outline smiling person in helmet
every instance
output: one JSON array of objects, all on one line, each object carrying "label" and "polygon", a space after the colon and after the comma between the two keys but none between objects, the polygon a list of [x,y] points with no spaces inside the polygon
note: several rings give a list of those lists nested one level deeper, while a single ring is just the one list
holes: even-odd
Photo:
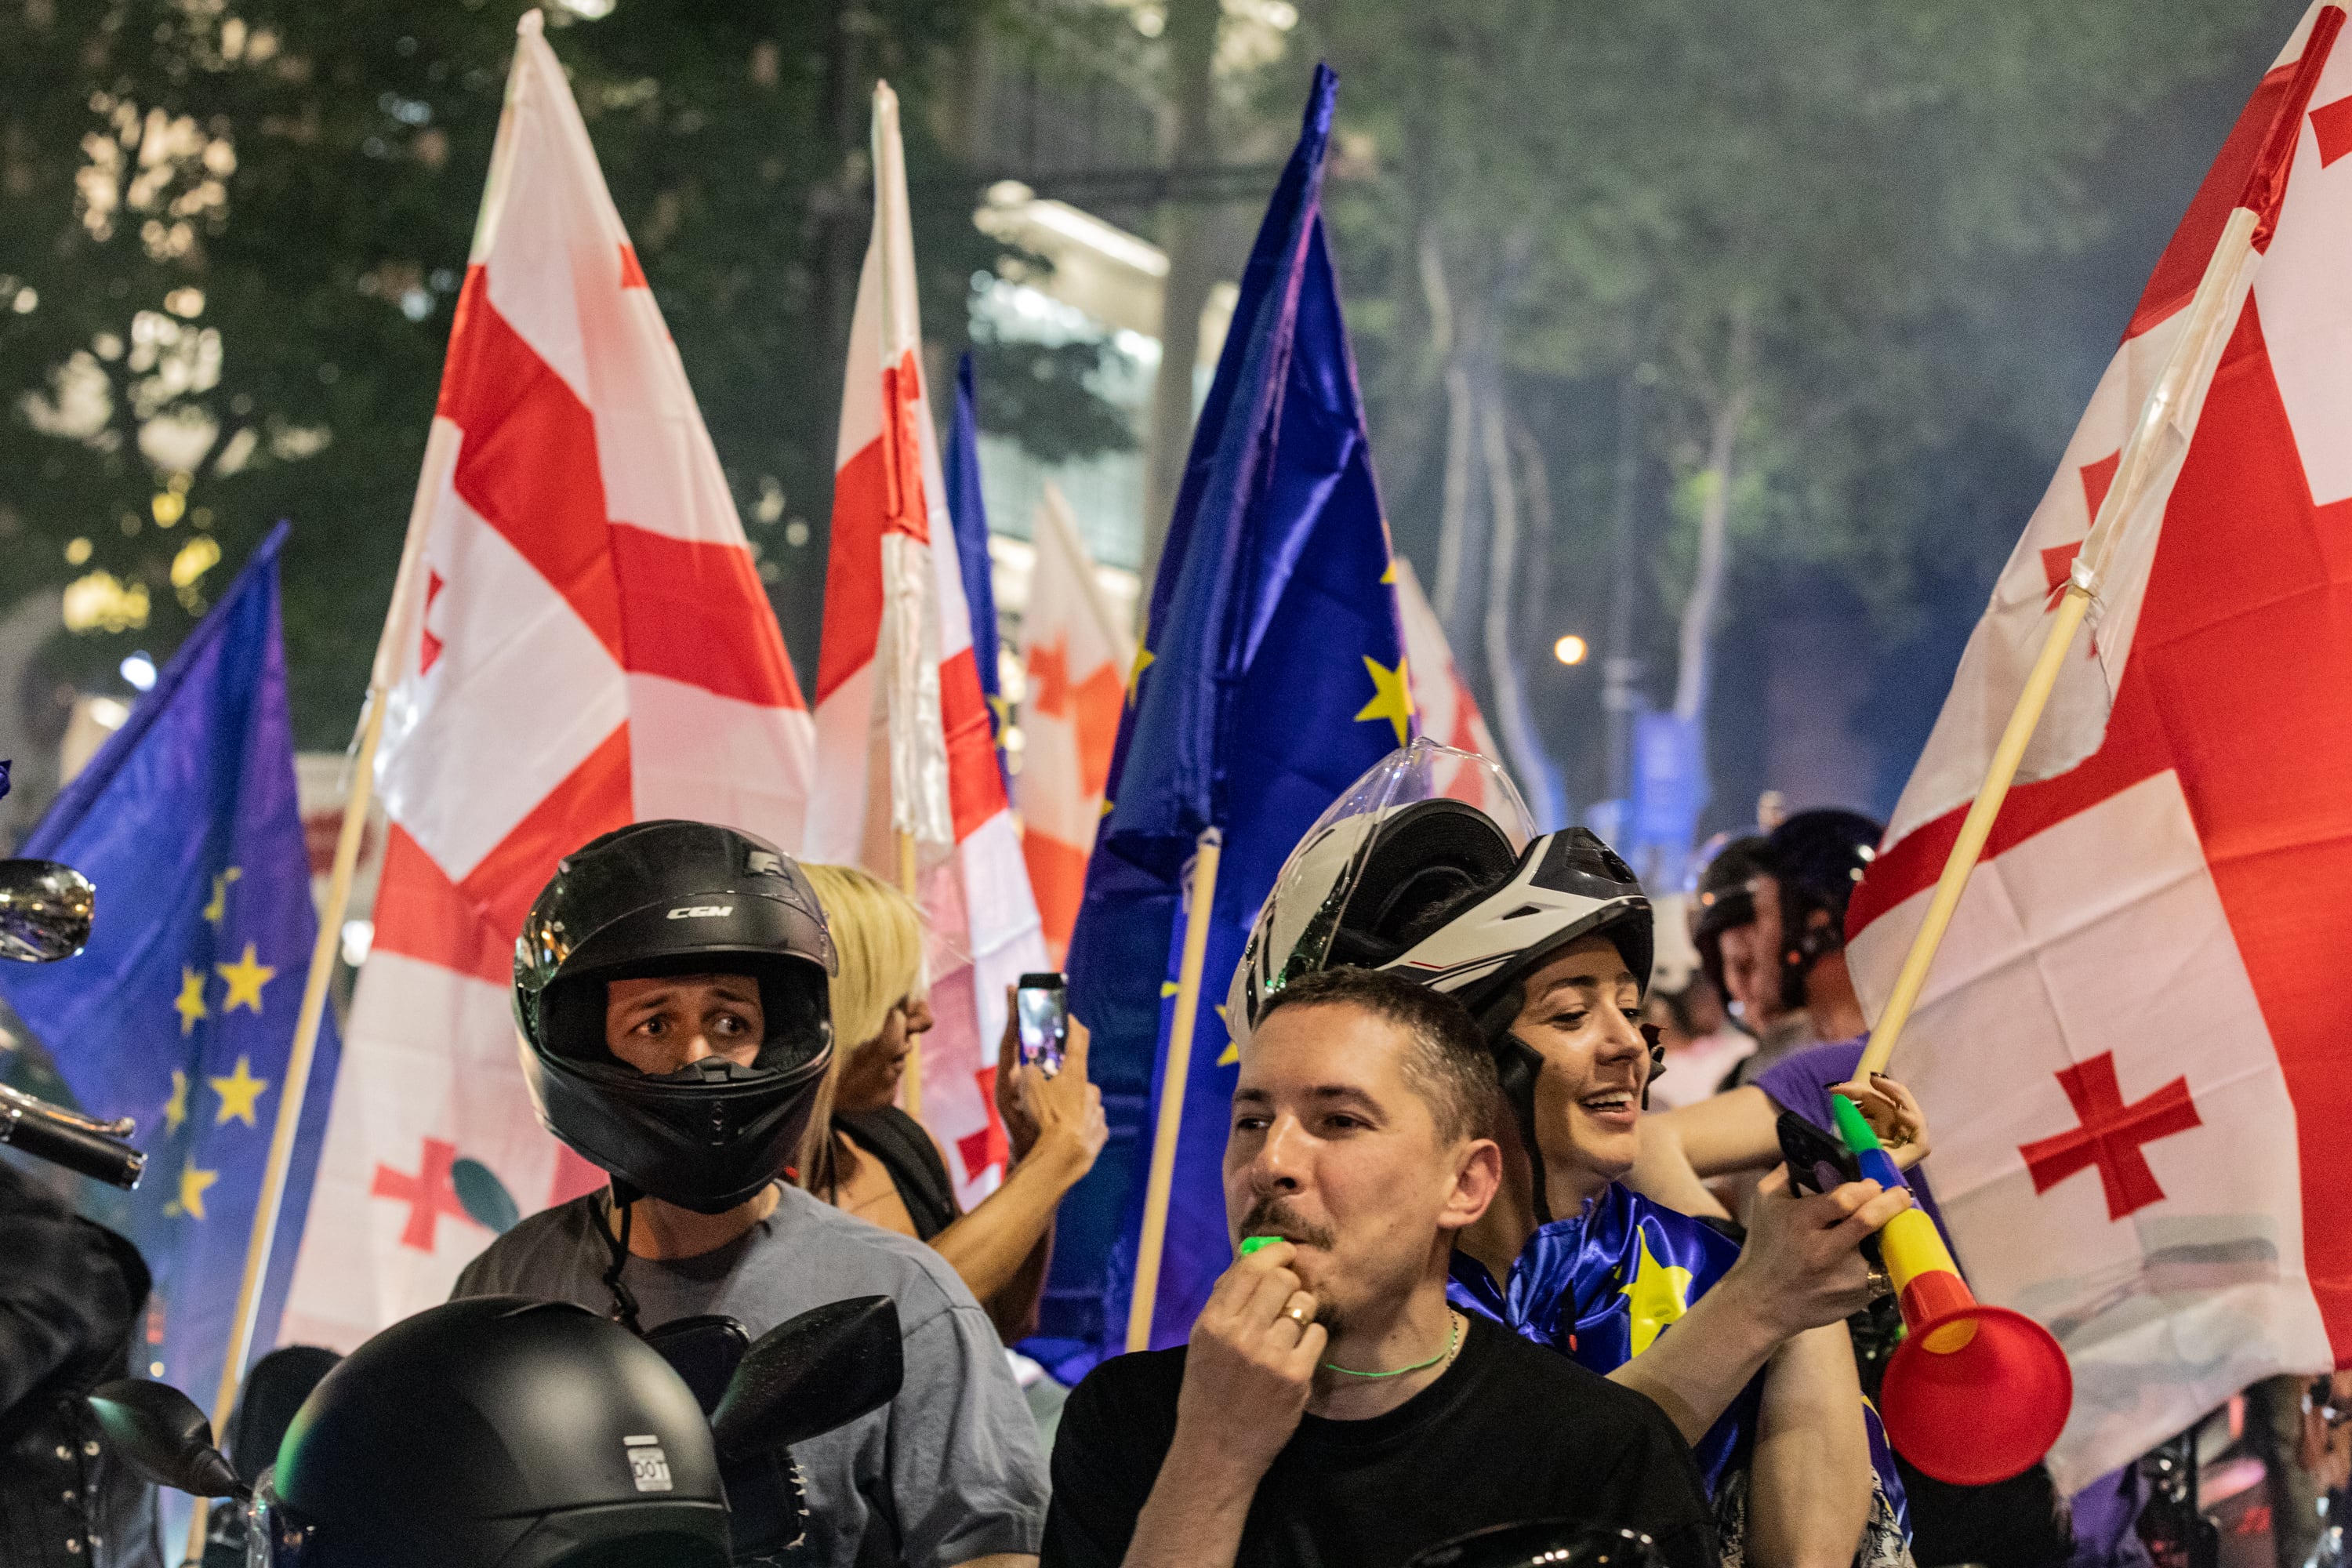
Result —
[{"label": "smiling person in helmet", "polygon": [[[1246,1026],[1284,985],[1331,963],[1391,969],[1454,996],[1471,1011],[1497,1061],[1506,1102],[1504,1191],[1457,1249],[1454,1300],[1654,1398],[1694,1446],[1717,1503],[1728,1558],[1814,1568],[1904,1560],[1899,1488],[1862,1400],[1842,1321],[1872,1289],[1858,1244],[1908,1201],[1866,1182],[1811,1197],[1790,1194],[1783,1173],[1768,1178],[1744,1249],[1697,1220],[1654,1204],[1620,1183],[1633,1164],[1654,1051],[1639,1026],[1652,956],[1651,908],[1624,862],[1582,828],[1534,838],[1521,819],[1507,826],[1432,788],[1434,779],[1481,763],[1419,741],[1361,780],[1303,840],[1262,912],[1227,1012]],[[1486,798],[1517,801],[1497,773]]]},{"label": "smiling person in helmet", "polygon": [[807,1494],[809,1563],[1012,1568],[1034,1561],[1046,1492],[1033,1423],[987,1317],[951,1268],[928,1247],[849,1216],[781,1179],[806,1128],[834,1048],[826,993],[835,954],[818,901],[796,864],[762,840],[719,826],[671,821],[643,823],[599,837],[564,859],[528,915],[516,958],[515,1006],[527,1081],[550,1131],[612,1175],[611,1188],[529,1217],[499,1238],[460,1276],[454,1296],[517,1295],[576,1302],[647,1329],[705,1313],[734,1317],[754,1336],[814,1306],[868,1294],[893,1298],[901,1321],[905,1373],[899,1394],[877,1413],[794,1447]]}]

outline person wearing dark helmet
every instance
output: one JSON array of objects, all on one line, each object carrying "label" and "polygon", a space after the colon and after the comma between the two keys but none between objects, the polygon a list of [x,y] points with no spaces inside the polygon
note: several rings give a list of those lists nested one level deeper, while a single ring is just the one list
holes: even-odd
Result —
[{"label": "person wearing dark helmet", "polygon": [[[1226,1011],[1244,1029],[1286,985],[1330,963],[1392,969],[1464,1002],[1497,1058],[1507,1112],[1499,1127],[1513,1178],[1457,1248],[1454,1300],[1654,1398],[1694,1445],[1716,1501],[1727,1557],[1769,1565],[1905,1562],[1900,1489],[1859,1392],[1842,1321],[1874,1289],[1858,1244],[1909,1201],[1866,1182],[1799,1197],[1778,1173],[1765,1183],[1746,1247],[1626,1187],[1654,1056],[1638,1024],[1653,952],[1650,906],[1624,862],[1582,828],[1536,838],[1522,819],[1507,826],[1431,788],[1438,748],[1419,741],[1360,781],[1301,842],[1262,913]],[[1487,798],[1516,801],[1498,776]]]},{"label": "person wearing dark helmet", "polygon": [[612,1175],[611,1188],[530,1217],[499,1239],[460,1276],[455,1296],[520,1295],[576,1302],[644,1329],[705,1313],[734,1317],[755,1337],[799,1312],[842,1299],[884,1294],[897,1302],[906,1374],[899,1394],[880,1411],[794,1448],[811,1513],[806,1561],[845,1568],[883,1563],[922,1568],[1025,1565],[1036,1552],[1046,1489],[1033,1423],[987,1317],[951,1268],[928,1247],[846,1215],[783,1180],[833,1051],[826,992],[835,958],[820,905],[796,864],[767,842],[721,826],[653,821],[604,835],[566,858],[529,913],[517,952],[515,1003],[527,1081],[550,1131]]},{"label": "person wearing dark helmet", "polygon": [[1690,892],[1690,931],[1704,974],[1740,1026],[1755,1040],[1755,1048],[1729,1074],[1735,1082],[1749,1071],[1756,1058],[1773,1062],[1815,1039],[1811,1018],[1802,1006],[1786,1002],[1778,964],[1762,961],[1772,955],[1778,940],[1777,900],[1769,944],[1759,942],[1757,914],[1757,881],[1765,876],[1762,836],[1751,835],[1725,841],[1706,860]]}]

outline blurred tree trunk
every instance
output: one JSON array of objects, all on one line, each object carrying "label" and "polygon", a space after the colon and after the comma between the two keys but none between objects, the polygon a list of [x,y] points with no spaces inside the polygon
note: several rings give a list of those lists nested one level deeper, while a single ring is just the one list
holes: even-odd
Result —
[{"label": "blurred tree trunk", "polygon": [[1706,710],[1710,673],[1711,639],[1728,566],[1728,525],[1738,446],[1754,403],[1752,325],[1745,302],[1732,308],[1721,374],[1698,378],[1706,387],[1707,440],[1701,500],[1696,568],[1681,618],[1675,713],[1685,721],[1700,721]]},{"label": "blurred tree trunk", "polygon": [[1521,522],[1517,484],[1512,470],[1507,422],[1493,367],[1482,366],[1476,414],[1492,518],[1483,631],[1485,658],[1494,701],[1496,724],[1509,763],[1527,793],[1538,831],[1551,832],[1566,826],[1567,805],[1558,772],[1545,750],[1525,695],[1522,652],[1513,633],[1514,577],[1520,565]]},{"label": "blurred tree trunk", "polygon": [[1641,394],[1646,364],[1638,353],[1621,375],[1612,524],[1612,560],[1611,590],[1603,650],[1603,700],[1607,739],[1604,789],[1612,799],[1629,801],[1632,788],[1632,730],[1639,696],[1640,662],[1633,653],[1639,566],[1635,523],[1642,452]]},{"label": "blurred tree trunk", "polygon": [[[1179,493],[1192,432],[1194,370],[1200,349],[1200,318],[1215,281],[1215,206],[1176,199],[1161,204],[1160,237],[1170,264],[1162,286],[1161,353],[1155,384],[1147,450],[1142,572],[1148,597]],[[1213,68],[1221,16],[1220,0],[1168,0],[1165,28],[1171,110],[1163,162],[1171,169],[1206,169],[1218,162],[1213,121]]]},{"label": "blurred tree trunk", "polygon": [[1419,247],[1419,271],[1430,320],[1433,353],[1442,362],[1447,420],[1433,609],[1451,644],[1460,646],[1465,630],[1465,591],[1475,519],[1472,515],[1474,397],[1468,366],[1469,337],[1454,309],[1439,245],[1433,234],[1423,232]]}]

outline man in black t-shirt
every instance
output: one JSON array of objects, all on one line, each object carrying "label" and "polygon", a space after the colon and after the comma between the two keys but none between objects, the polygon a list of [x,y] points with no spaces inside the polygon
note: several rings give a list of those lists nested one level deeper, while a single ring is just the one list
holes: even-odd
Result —
[{"label": "man in black t-shirt", "polygon": [[1225,1162],[1226,1209],[1235,1238],[1277,1238],[1237,1261],[1217,1283],[1184,1348],[1114,1358],[1082,1381],[1064,1409],[1055,1447],[1043,1568],[1398,1568],[1423,1548],[1478,1528],[1529,1518],[1570,1517],[1651,1534],[1669,1568],[1712,1568],[1712,1520],[1690,1452],[1665,1415],[1643,1396],[1447,1305],[1445,1285],[1454,1236],[1480,1216],[1500,1183],[1500,1152],[1485,1132],[1499,1093],[1491,1055],[1459,1004],[1396,975],[1334,968],[1294,983],[1268,1002],[1242,1056]]}]

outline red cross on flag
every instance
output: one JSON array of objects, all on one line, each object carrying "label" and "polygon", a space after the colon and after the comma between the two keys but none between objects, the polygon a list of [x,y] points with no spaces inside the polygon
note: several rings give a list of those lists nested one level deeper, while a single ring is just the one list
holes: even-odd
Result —
[{"label": "red cross on flag", "polygon": [[1047,483],[1033,530],[1034,558],[1022,624],[1020,647],[1027,683],[1020,717],[1024,743],[1014,794],[1023,822],[1023,850],[1042,918],[1051,963],[1061,964],[1077,912],[1120,721],[1133,648],[1126,619],[1112,606],[1059,489]]},{"label": "red cross on flag", "polygon": [[2352,1363],[2352,1075],[2343,1065],[2351,977],[2340,905],[2352,868],[2352,47],[2336,41],[2341,8],[2315,5],[2254,94],[2175,234],[1965,653],[1954,688],[1850,914],[1855,978],[1876,1017],[1969,804],[2158,371],[2189,328],[2188,306],[2235,205],[2249,201],[2255,250],[2215,321],[2216,366],[2201,401],[2158,412],[2171,432],[2133,529],[2105,573],[2089,639],[2077,643],[1895,1053],[1894,1070],[1916,1088],[1936,1126],[1932,1176],[1960,1259],[1980,1298],[2028,1312],[2056,1332],[2075,1370],[2075,1412],[2051,1460],[2068,1490],[2156,1444],[2261,1375]]},{"label": "red cross on flag", "polygon": [[[1399,611],[1411,672],[1412,691],[1420,733],[1461,752],[1483,755],[1503,768],[1501,752],[1454,658],[1442,625],[1421,587],[1410,563],[1399,555],[1393,563]],[[1492,775],[1456,763],[1453,780],[1440,782],[1447,792],[1492,815],[1502,813],[1505,803],[1488,797],[1493,790]]]},{"label": "red cross on flag", "polygon": [[288,1340],[349,1347],[384,1324],[446,1298],[459,1268],[493,1237],[491,1226],[593,1186],[603,1178],[541,1129],[520,1073],[510,1002],[513,946],[526,910],[562,857],[600,833],[647,817],[725,822],[794,847],[800,839],[811,763],[811,724],[729,490],[679,361],[606,189],[562,69],[532,11],[524,16],[403,563],[411,624],[387,628],[385,658],[396,660],[377,775],[389,825],[370,953],[359,979],[324,1152],[283,1331]]},{"label": "red cross on flag", "polygon": [[968,1205],[991,1190],[1003,1173],[987,1080],[1005,1013],[1004,988],[1024,971],[1043,968],[1045,952],[979,676],[925,375],[903,155],[895,93],[883,82],[874,99],[875,220],[854,310],[840,428],[817,689],[816,733],[825,765],[810,801],[806,852],[812,860],[857,865],[898,886],[911,868],[930,929],[929,1003],[936,1020],[907,1079],[908,1108],[959,1157],[958,1194]]}]

